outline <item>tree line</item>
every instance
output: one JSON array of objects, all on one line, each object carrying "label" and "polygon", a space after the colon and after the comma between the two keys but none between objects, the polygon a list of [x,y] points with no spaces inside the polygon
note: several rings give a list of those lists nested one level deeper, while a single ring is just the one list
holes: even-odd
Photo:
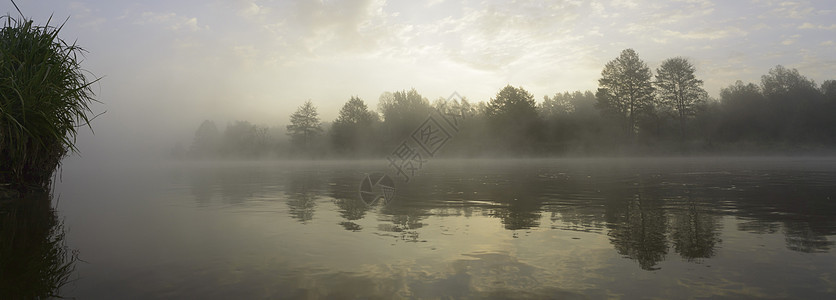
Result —
[{"label": "tree line", "polygon": [[513,155],[518,156],[640,154],[724,153],[742,151],[826,151],[836,144],[836,80],[827,80],[820,86],[794,69],[777,66],[762,76],[760,84],[738,81],[722,89],[719,99],[711,98],[703,88],[703,81],[695,76],[696,68],[686,57],[666,58],[654,73],[633,49],[625,49],[614,59],[604,64],[597,91],[564,92],[544,96],[541,102],[522,87],[505,86],[487,101],[472,102],[466,98],[429,100],[414,89],[384,93],[379,97],[377,109],[369,108],[364,100],[353,96],[344,104],[335,120],[323,123],[314,104],[309,99],[290,116],[290,126],[270,128],[240,121],[229,124],[222,133],[213,121],[204,121],[197,130],[191,146],[179,154],[191,157],[379,157],[390,152],[432,114],[461,116],[460,131],[443,150],[447,155],[460,157]]}]

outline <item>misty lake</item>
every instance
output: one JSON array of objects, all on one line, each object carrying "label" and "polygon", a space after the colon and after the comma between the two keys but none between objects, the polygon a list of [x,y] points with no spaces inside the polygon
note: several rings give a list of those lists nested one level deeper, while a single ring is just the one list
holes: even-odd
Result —
[{"label": "misty lake", "polygon": [[62,287],[61,295],[82,299],[133,298],[254,299],[265,298],[348,299],[641,298],[833,298],[836,286],[836,158],[644,158],[630,159],[477,160],[431,160],[407,183],[395,177],[395,197],[388,203],[366,204],[360,197],[360,182],[371,172],[391,172],[387,161],[233,162],[177,162],[101,167],[67,164],[55,189],[58,217],[63,220],[67,246],[79,252],[71,282]]}]

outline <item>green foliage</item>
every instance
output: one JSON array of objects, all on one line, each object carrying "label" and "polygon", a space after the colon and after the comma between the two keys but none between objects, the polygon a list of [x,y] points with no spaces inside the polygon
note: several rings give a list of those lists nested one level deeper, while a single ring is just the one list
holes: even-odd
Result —
[{"label": "green foliage", "polygon": [[33,20],[17,19],[7,15],[1,18],[5,22],[0,34],[0,163],[0,182],[13,185],[19,188],[31,187],[44,188],[50,184],[52,175],[67,152],[78,150],[74,146],[78,126],[89,126],[90,105],[96,101],[90,86],[99,79],[89,81],[80,65],[80,56],[85,50],[74,44],[69,44],[58,37],[61,27],[50,26],[49,21],[43,26],[34,25]]},{"label": "green foliage", "polygon": [[599,80],[599,89],[597,93],[599,108],[611,115],[623,120],[625,128],[629,135],[634,135],[637,129],[637,122],[641,113],[648,110],[653,102],[653,88],[651,82],[652,75],[650,70],[633,49],[624,49],[619,57],[607,63],[602,71],[602,76]]}]

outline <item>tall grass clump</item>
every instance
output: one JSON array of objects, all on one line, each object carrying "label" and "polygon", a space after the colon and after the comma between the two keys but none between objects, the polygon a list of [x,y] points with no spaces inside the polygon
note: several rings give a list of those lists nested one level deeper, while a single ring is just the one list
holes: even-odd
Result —
[{"label": "tall grass clump", "polygon": [[53,174],[60,164],[61,159],[69,153],[77,151],[75,144],[78,127],[89,126],[91,110],[90,106],[95,100],[90,86],[99,79],[89,80],[80,65],[83,49],[74,43],[70,44],[57,37],[63,26],[50,26],[51,17],[44,26],[35,25],[32,20],[5,15],[0,17],[3,27],[0,31],[0,188],[4,187],[18,190],[41,189],[48,188]]}]

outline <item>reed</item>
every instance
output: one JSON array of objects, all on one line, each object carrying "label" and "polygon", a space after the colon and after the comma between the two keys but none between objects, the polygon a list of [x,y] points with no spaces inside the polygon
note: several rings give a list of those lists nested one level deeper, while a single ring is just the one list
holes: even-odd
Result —
[{"label": "reed", "polygon": [[88,80],[87,72],[79,66],[85,50],[74,43],[68,43],[58,36],[63,26],[50,26],[51,17],[43,27],[24,17],[16,18],[6,14],[0,20],[4,25],[0,33],[0,190],[4,187],[17,190],[42,189],[48,188],[55,170],[59,167],[61,159],[69,153],[77,151],[75,144],[78,127],[89,127],[92,114],[90,106],[95,100],[91,85],[101,78]]}]

